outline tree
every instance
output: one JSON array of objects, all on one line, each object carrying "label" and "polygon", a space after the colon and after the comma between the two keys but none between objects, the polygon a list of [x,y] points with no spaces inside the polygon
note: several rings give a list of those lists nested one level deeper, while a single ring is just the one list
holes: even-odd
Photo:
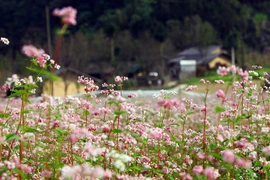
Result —
[{"label": "tree", "polygon": [[166,65],[164,51],[164,46],[167,39],[167,30],[166,26],[162,23],[158,21],[153,21],[153,25],[151,27],[151,33],[155,39],[159,42],[159,54],[160,56],[158,61],[160,65],[159,68],[159,69],[160,76],[163,80],[164,78],[165,69]]},{"label": "tree", "polygon": [[105,15],[104,15],[99,18],[99,27],[103,29],[106,35],[110,38],[111,56],[111,64],[115,66],[116,66],[115,53],[115,39],[117,35],[117,34],[120,30],[122,23],[123,25],[125,21],[125,17],[122,10],[118,9],[116,10],[111,10],[107,11]]},{"label": "tree", "polygon": [[215,29],[213,27],[209,22],[203,22],[200,17],[197,15],[190,17],[186,17],[183,22],[177,21],[179,20],[171,20],[167,22],[169,31],[169,36],[174,45],[180,50],[191,47],[191,46],[204,47],[218,42],[217,34]]}]

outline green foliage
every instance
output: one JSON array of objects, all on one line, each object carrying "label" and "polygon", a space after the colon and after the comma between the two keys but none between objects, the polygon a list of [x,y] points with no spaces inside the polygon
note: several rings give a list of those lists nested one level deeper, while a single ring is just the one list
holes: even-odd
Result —
[{"label": "green foliage", "polygon": [[222,107],[218,106],[216,106],[215,111],[217,113],[223,112],[227,110],[226,109]]},{"label": "green foliage", "polygon": [[5,135],[7,143],[8,142],[10,142],[14,140],[20,140],[20,138],[17,134],[13,133],[10,133]]},{"label": "green foliage", "polygon": [[44,76],[46,78],[53,80],[58,80],[59,78],[58,76],[46,70],[36,67],[26,67],[29,71],[39,75],[40,76]]}]

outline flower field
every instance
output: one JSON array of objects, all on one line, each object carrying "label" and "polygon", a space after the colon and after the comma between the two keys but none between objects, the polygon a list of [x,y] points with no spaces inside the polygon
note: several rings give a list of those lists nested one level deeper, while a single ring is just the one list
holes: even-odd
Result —
[{"label": "flower field", "polygon": [[[92,80],[84,77],[79,77],[78,82],[85,85],[85,97],[71,97],[59,98],[47,97],[31,102],[31,98],[26,98],[27,93],[20,94],[21,99],[14,97],[1,100],[0,139],[0,169],[1,179],[158,179],[269,179],[269,156],[270,152],[269,139],[269,101],[267,87],[259,86],[251,81],[252,75],[259,76],[262,82],[266,80],[257,72],[261,68],[254,65],[254,71],[244,72],[238,68],[232,67],[221,72],[221,78],[228,73],[237,73],[241,81],[235,80],[231,85],[231,94],[226,94],[226,90],[219,89],[214,95],[208,93],[212,86],[225,83],[221,80],[210,82],[202,79],[200,82],[207,86],[205,93],[201,98],[183,97],[171,92],[163,90],[152,97],[138,97],[134,94],[122,98],[122,90],[123,82],[128,78],[117,76],[114,84],[103,84],[99,96],[92,94],[99,89]],[[185,91],[195,90],[197,86],[188,86]],[[28,82],[25,80],[17,80],[21,82]],[[14,94],[18,94],[19,89]]]}]

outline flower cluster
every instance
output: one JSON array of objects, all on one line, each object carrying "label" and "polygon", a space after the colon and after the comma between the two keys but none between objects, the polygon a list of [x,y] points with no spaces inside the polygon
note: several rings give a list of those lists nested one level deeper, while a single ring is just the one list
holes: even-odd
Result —
[{"label": "flower cluster", "polygon": [[53,11],[53,15],[56,16],[60,17],[62,18],[62,22],[65,24],[72,25],[76,25],[77,21],[76,23],[76,18],[77,10],[70,6],[66,7],[65,7],[61,9],[58,9],[58,8]]},{"label": "flower cluster", "polygon": [[185,89],[188,93],[188,91],[196,90],[198,87],[195,85],[191,85],[189,86]]},{"label": "flower cluster", "polygon": [[116,76],[115,78],[115,82],[119,83],[120,84],[124,83],[123,82],[128,80],[128,77],[122,76]]},{"label": "flower cluster", "polygon": [[22,48],[22,53],[29,57],[34,58],[33,61],[37,63],[40,67],[45,68],[47,63],[48,63],[49,66],[51,66],[56,69],[58,69],[61,67],[57,64],[56,64],[54,60],[47,54],[44,53],[46,52],[42,49],[39,49],[32,45],[24,45]]},{"label": "flower cluster", "polygon": [[24,45],[22,48],[22,53],[29,57],[33,57],[36,58],[40,56],[46,52],[42,49],[37,49],[35,46],[31,45]]},{"label": "flower cluster", "polygon": [[90,93],[97,91],[99,88],[96,84],[95,86],[95,83],[93,79],[83,76],[79,76],[78,79],[78,83],[81,84],[85,85],[84,88],[84,89],[87,94]]},{"label": "flower cluster", "polygon": [[229,74],[230,72],[235,73],[236,73],[243,79],[241,80],[247,81],[249,79],[249,75],[248,71],[242,69],[238,67],[232,66],[227,68],[222,66],[219,66],[218,71],[217,69],[217,74],[222,75],[220,76],[225,76]]}]

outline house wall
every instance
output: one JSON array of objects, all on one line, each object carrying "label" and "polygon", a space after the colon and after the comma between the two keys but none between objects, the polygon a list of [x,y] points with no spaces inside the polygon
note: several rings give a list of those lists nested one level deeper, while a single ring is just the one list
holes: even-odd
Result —
[{"label": "house wall", "polygon": [[[71,81],[67,80],[68,84],[67,95],[71,95],[80,94],[86,93],[84,91],[84,86],[77,83],[79,82],[75,81]],[[65,84],[62,78],[58,78],[60,79],[56,81],[53,81],[54,92],[54,96],[65,96]],[[44,83],[43,90],[43,94],[46,95],[52,95],[51,81],[45,81]]]},{"label": "house wall", "polygon": [[229,59],[225,57],[217,57],[213,59],[208,65],[210,69],[212,69],[216,68],[216,67],[218,64],[223,65],[227,67],[231,66],[232,65]]}]

